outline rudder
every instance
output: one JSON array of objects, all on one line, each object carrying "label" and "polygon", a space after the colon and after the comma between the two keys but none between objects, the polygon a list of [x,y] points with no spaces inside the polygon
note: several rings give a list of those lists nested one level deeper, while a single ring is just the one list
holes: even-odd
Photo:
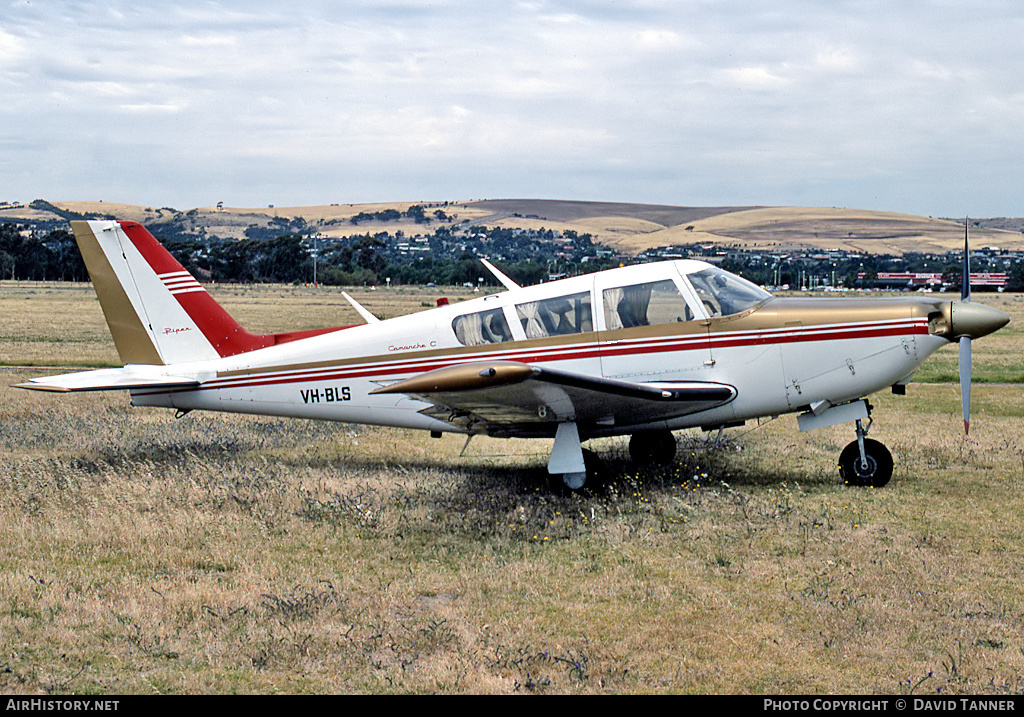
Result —
[{"label": "rudder", "polygon": [[71,226],[91,278],[120,357],[125,364],[166,364],[213,359],[254,350],[275,343],[274,336],[254,335],[242,328],[143,226],[134,222],[102,221],[72,221]]}]

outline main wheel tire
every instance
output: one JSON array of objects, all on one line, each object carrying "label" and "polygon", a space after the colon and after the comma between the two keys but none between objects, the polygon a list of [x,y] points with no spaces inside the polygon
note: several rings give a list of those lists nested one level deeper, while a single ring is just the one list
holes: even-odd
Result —
[{"label": "main wheel tire", "polygon": [[677,446],[675,437],[669,430],[660,430],[637,433],[631,436],[629,444],[629,451],[632,462],[642,465],[657,465],[662,466],[671,464],[675,458]]},{"label": "main wheel tire", "polygon": [[563,486],[570,491],[576,491],[581,490],[586,483],[588,476],[586,472],[579,473],[567,473],[561,475]]},{"label": "main wheel tire", "polygon": [[562,488],[566,489],[572,492],[580,491],[585,487],[592,488],[598,486],[607,479],[606,469],[602,460],[596,453],[587,449],[582,449],[585,466],[585,473],[560,474]]},{"label": "main wheel tire", "polygon": [[839,459],[840,474],[845,484],[853,486],[879,488],[885,486],[892,477],[894,464],[891,454],[887,448],[879,442],[871,439],[864,439],[864,448],[866,460],[866,466],[861,464],[860,452],[857,440],[850,443],[842,452]]}]

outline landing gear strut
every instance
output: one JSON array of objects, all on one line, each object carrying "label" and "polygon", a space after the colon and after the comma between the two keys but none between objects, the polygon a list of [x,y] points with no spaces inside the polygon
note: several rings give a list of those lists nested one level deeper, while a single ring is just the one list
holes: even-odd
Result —
[{"label": "landing gear strut", "polygon": [[882,487],[888,483],[893,473],[893,459],[888,449],[878,441],[866,438],[871,423],[870,418],[867,428],[863,427],[861,419],[856,421],[856,431],[857,439],[849,444],[842,452],[839,459],[840,474],[846,485],[866,487]]},{"label": "landing gear strut", "polygon": [[576,424],[572,422],[559,423],[556,432],[555,439],[548,465],[549,474],[560,477],[564,486],[570,490],[575,491],[582,489],[584,485],[601,479],[604,473],[600,459],[593,452],[582,448],[579,434]]}]

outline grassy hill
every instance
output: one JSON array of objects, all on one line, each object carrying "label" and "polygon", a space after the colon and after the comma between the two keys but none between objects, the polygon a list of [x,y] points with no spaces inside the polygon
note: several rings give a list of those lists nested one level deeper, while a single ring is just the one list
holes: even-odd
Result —
[{"label": "grassy hill", "polygon": [[[479,225],[531,229],[541,228],[591,234],[596,241],[632,255],[654,247],[694,243],[726,244],[743,248],[798,248],[843,249],[878,254],[900,254],[910,251],[939,253],[959,248],[963,240],[963,221],[858,209],[790,207],[694,207],[624,203],[520,199],[502,199],[460,202],[407,202],[266,208],[202,207],[183,211],[168,207],[156,208],[106,202],[53,202],[54,206],[65,212],[106,215],[153,225],[175,223],[182,232],[242,239],[251,228],[274,230],[276,226],[290,228],[300,225],[334,236],[403,230],[407,235],[431,232],[440,225],[458,229]],[[1024,234],[1018,228],[1024,221],[1001,219],[971,221],[972,246],[997,246],[1004,249],[1024,250]],[[418,224],[411,219],[350,222],[360,214],[375,214],[391,209],[402,212],[417,204],[425,208],[430,224]],[[0,207],[0,218],[45,219],[46,212],[27,207]],[[433,216],[440,210],[444,218]]]}]

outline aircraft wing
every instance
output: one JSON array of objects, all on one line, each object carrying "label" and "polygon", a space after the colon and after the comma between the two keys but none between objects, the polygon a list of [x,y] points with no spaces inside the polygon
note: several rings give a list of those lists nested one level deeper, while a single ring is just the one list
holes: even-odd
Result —
[{"label": "aircraft wing", "polygon": [[434,370],[375,390],[375,394],[404,394],[432,404],[424,413],[472,431],[486,430],[497,435],[535,435],[549,433],[553,424],[568,421],[576,422],[582,432],[595,433],[607,428],[639,425],[698,412],[727,403],[736,397],[736,389],[729,385],[710,382],[668,382],[634,383],[539,367],[514,361],[473,362]]},{"label": "aircraft wing", "polygon": [[31,379],[27,382],[14,385],[18,388],[55,392],[70,392],[141,389],[151,388],[166,389],[195,387],[201,383],[194,378],[156,374],[146,369],[153,367],[136,368],[129,366],[123,368],[86,371]]}]

